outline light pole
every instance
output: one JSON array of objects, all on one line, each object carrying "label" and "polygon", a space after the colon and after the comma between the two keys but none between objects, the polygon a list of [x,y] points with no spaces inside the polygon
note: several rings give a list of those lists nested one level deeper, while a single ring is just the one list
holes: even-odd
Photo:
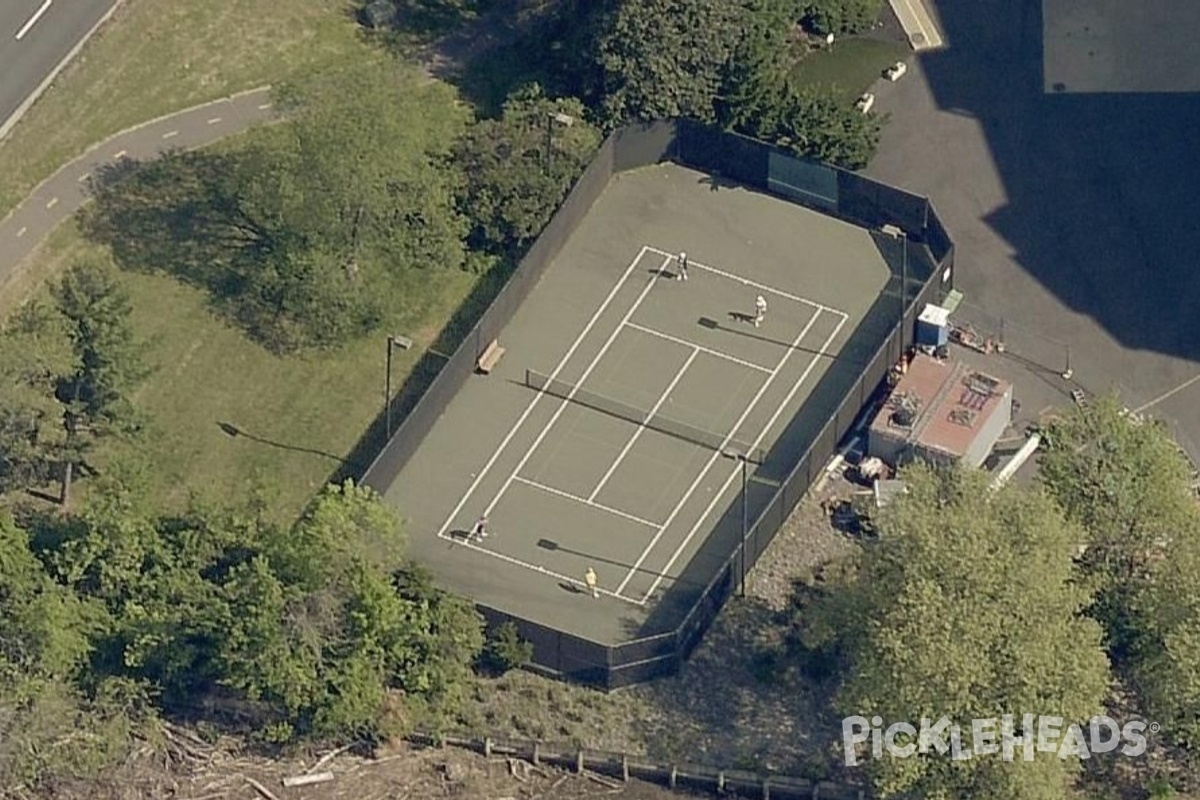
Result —
[{"label": "light pole", "polygon": [[898,321],[900,352],[900,357],[903,358],[905,350],[904,319],[906,310],[907,292],[907,232],[895,225],[888,224],[881,227],[881,232],[895,239],[899,239],[902,244],[902,271],[900,285],[900,305]]},{"label": "light pole", "polygon": [[552,163],[552,144],[553,128],[556,123],[565,127],[570,127],[575,123],[575,118],[562,112],[552,112],[547,115],[546,132],[545,159],[546,169],[548,173]]},{"label": "light pole", "polygon": [[748,455],[732,449],[722,450],[723,456],[740,462],[742,487],[741,502],[741,527],[739,596],[744,598],[747,569],[746,564],[746,550],[748,530],[748,464],[750,460]]},{"label": "light pole", "polygon": [[388,335],[387,342],[385,388],[385,413],[386,441],[390,441],[392,433],[392,390],[391,386],[392,372],[393,349],[397,347],[406,350],[411,347],[412,341],[406,337],[395,335]]}]

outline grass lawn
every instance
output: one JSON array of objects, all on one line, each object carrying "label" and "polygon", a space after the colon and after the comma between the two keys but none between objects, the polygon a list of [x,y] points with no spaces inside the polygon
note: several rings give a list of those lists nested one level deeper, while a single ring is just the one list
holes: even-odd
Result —
[{"label": "grass lawn", "polygon": [[[180,507],[193,492],[216,498],[245,499],[259,479],[271,499],[270,510],[284,520],[293,519],[336,469],[381,412],[386,340],[382,334],[327,354],[282,358],[268,353],[207,310],[207,294],[170,278],[121,272],[122,279],[132,295],[136,335],[149,343],[148,363],[155,370],[134,396],[135,405],[150,416],[147,440],[132,446],[153,467],[154,497],[166,507]],[[385,328],[410,336],[416,345],[411,351],[395,351],[393,387],[401,385],[421,353],[467,296],[477,277],[458,270],[428,273],[430,303],[408,303],[412,310],[398,309]],[[35,257],[33,269],[46,280],[88,253],[103,258],[103,250],[83,240],[73,223],[64,224]],[[132,445],[117,445],[100,450],[98,463]],[[222,422],[242,432],[234,437],[221,429]],[[86,497],[87,481],[78,486]],[[30,295],[43,290],[30,286]]]},{"label": "grass lawn", "polygon": [[349,4],[324,0],[187,0],[178,3],[159,0],[126,0],[125,4],[0,145],[0,219],[7,215],[35,186],[63,164],[111,134],[150,119],[235,92],[280,80],[299,66],[343,56],[360,47],[354,23],[341,11]]},{"label": "grass lawn", "polygon": [[910,49],[898,43],[866,38],[851,38],[837,41],[832,48],[811,52],[796,64],[795,76],[802,85],[836,86],[848,101],[853,101],[863,93],[875,80],[879,79],[887,67],[911,54]]}]

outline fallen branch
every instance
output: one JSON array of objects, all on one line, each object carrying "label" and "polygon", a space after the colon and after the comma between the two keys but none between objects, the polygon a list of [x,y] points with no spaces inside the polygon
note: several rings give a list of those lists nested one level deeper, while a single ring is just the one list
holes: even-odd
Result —
[{"label": "fallen branch", "polygon": [[357,746],[360,742],[357,741],[342,747],[338,748],[323,756],[310,768],[305,772],[310,774],[316,772],[333,759]]},{"label": "fallen branch", "polygon": [[323,773],[306,774],[288,777],[283,778],[281,782],[284,787],[295,787],[328,782],[335,780],[335,775],[331,772],[321,772]]},{"label": "fallen branch", "polygon": [[245,781],[261,795],[266,800],[279,800],[276,796],[261,783],[254,779],[247,776],[243,776]]}]

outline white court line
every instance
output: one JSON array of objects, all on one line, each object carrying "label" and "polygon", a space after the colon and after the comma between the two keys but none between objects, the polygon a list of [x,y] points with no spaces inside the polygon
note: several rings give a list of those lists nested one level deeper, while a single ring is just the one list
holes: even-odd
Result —
[{"label": "white court line", "polygon": [[[522,567],[573,585],[590,593],[591,589],[586,585],[585,581],[567,576],[547,569],[540,565],[535,565],[507,555],[498,551],[491,550],[481,547],[475,543],[458,539],[451,539],[456,545],[498,558],[511,564]],[[633,605],[641,605],[640,602],[611,591],[597,587],[600,594],[607,595]]]},{"label": "white court line", "polygon": [[603,488],[624,459],[630,450],[646,429],[645,425],[651,420],[676,386],[700,352],[698,348],[693,350],[683,365],[630,438],[588,498],[590,504]]},{"label": "white court line", "polygon": [[[437,533],[438,538],[445,538],[445,533],[484,478],[528,417],[544,396],[544,392],[539,392],[531,401],[484,466]],[[561,371],[644,256],[647,250],[643,247],[627,268],[625,272],[594,314],[550,375],[552,381]]]},{"label": "white court line", "polygon": [[176,136],[179,132],[178,130],[174,130],[163,134],[162,137],[164,139],[170,138]]},{"label": "white court line", "polygon": [[515,481],[541,490],[597,509],[655,529],[660,528],[660,523],[653,522],[627,513],[611,507],[600,504],[532,480],[517,476]]},{"label": "white court line", "polygon": [[484,511],[484,516],[489,515],[502,498],[509,487],[569,405],[577,392],[582,386],[624,328],[624,323],[628,321],[636,311],[655,284],[661,279],[662,266],[659,271],[651,275],[642,291],[580,377],[522,457],[513,471]]},{"label": "white court line", "polygon": [[222,121],[222,117],[215,117],[207,120],[207,124],[210,125],[216,124]]},{"label": "white court line", "polygon": [[59,203],[59,197],[55,197],[46,203],[46,208],[48,209],[52,208]]},{"label": "white court line", "polygon": [[[734,467],[720,490],[714,494],[708,506],[684,539],[679,545],[665,566],[658,572],[658,576],[639,603],[643,605],[648,602],[669,571],[721,497],[728,491],[730,485],[739,474],[741,465]],[[758,447],[778,418],[786,408],[818,362],[822,361],[828,348],[840,332],[846,321],[844,318],[837,325],[822,346],[818,354],[814,357],[766,425],[752,444],[752,449]],[[624,588],[625,582],[616,590],[619,592]]]},{"label": "white court line", "polygon": [[[846,313],[834,308],[774,288],[710,266],[703,265],[689,259],[689,267],[694,267],[758,289],[762,291],[782,297],[789,300],[815,308],[822,312],[833,314],[845,318],[849,318]],[[648,251],[670,258],[678,257],[653,247],[646,247]]]},{"label": "white court line", "polygon": [[654,336],[673,342],[740,365],[751,369],[770,374],[772,369],[726,354],[720,351],[702,346],[681,338],[676,337],[629,321],[626,326],[645,333]]},{"label": "white court line", "polygon": [[25,36],[39,20],[49,8],[52,4],[52,0],[46,0],[41,6],[24,24],[15,35],[15,39],[18,41],[22,40]]},{"label": "white court line", "polygon": [[[714,452],[686,492],[676,505],[662,526],[643,551],[616,591],[620,594],[640,568],[667,529],[698,487],[716,460],[722,457],[722,452],[772,384],[820,316],[819,310],[810,320],[790,347],[785,353],[771,375],[762,385],[725,437],[720,448]],[[757,440],[752,447],[757,447]],[[760,433],[759,442],[763,438]]]}]

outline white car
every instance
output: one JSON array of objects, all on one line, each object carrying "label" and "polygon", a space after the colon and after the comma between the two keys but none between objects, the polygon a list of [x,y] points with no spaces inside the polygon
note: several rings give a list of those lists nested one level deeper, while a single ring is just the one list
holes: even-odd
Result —
[{"label": "white car", "polygon": [[869,92],[862,95],[856,102],[856,107],[864,114],[869,113],[875,102],[875,95]]},{"label": "white car", "polygon": [[907,65],[902,61],[898,61],[887,69],[884,74],[888,80],[894,82],[899,80],[907,71]]}]

